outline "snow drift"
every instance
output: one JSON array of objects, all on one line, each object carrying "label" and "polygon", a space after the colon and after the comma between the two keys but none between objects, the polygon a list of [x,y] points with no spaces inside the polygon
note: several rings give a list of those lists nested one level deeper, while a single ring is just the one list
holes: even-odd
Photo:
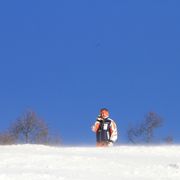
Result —
[{"label": "snow drift", "polygon": [[40,145],[14,145],[12,146],[0,146],[0,180],[92,180],[99,179],[106,180],[112,179],[117,180],[180,180],[180,146],[147,146],[149,147],[141,146],[123,146],[107,148],[83,147],[51,147]]}]

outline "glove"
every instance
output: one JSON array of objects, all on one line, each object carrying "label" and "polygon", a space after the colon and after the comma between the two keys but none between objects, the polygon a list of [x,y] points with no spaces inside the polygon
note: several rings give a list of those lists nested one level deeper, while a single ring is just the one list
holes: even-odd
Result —
[{"label": "glove", "polygon": [[99,114],[96,120],[98,121],[102,121],[103,119]]},{"label": "glove", "polygon": [[91,125],[91,130],[94,132],[96,132],[94,124],[92,127]]},{"label": "glove", "polygon": [[111,143],[110,141],[108,144],[108,147],[112,147],[113,145],[112,141]]},{"label": "glove", "polygon": [[108,146],[111,147],[112,147],[114,142],[111,140],[109,141],[108,142]]}]

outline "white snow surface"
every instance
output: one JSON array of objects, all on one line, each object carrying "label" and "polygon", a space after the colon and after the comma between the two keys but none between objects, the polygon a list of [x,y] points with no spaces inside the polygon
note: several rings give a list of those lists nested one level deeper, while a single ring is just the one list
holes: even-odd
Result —
[{"label": "white snow surface", "polygon": [[180,146],[176,145],[172,146],[121,146],[104,148],[88,147],[52,147],[40,145],[14,145],[10,146],[0,146],[0,180],[97,180],[168,180],[180,180]]}]

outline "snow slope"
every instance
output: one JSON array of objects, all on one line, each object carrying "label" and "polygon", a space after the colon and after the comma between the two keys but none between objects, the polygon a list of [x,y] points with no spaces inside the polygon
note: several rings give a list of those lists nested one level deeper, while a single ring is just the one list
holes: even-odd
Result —
[{"label": "snow slope", "polygon": [[115,180],[180,180],[180,146],[156,146],[152,147],[138,146],[123,146],[107,148],[83,147],[51,147],[40,145],[14,145],[12,146],[0,146],[0,180],[93,180],[110,180],[108,179]]}]

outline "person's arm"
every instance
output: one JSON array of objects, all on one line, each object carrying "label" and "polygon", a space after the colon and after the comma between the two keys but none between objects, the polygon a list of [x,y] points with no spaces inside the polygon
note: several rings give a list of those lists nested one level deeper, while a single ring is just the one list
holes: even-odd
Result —
[{"label": "person's arm", "polygon": [[92,131],[94,132],[98,132],[97,131],[100,125],[100,121],[99,123],[98,119],[92,127]]},{"label": "person's arm", "polygon": [[116,124],[112,119],[110,126],[110,134],[111,134],[110,138],[110,142],[114,143],[117,139],[117,128]]}]

